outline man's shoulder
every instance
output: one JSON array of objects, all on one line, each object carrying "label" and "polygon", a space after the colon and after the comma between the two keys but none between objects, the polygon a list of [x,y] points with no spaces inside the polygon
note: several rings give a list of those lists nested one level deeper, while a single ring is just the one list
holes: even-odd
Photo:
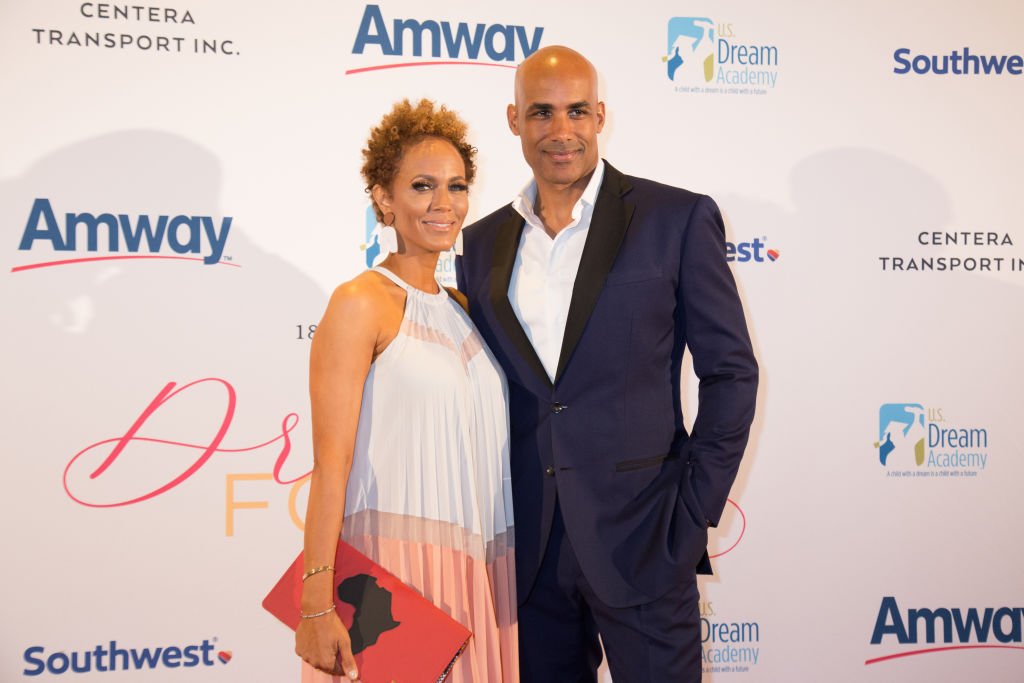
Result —
[{"label": "man's shoulder", "polygon": [[511,218],[517,215],[512,207],[511,203],[504,205],[487,215],[466,226],[463,231],[466,239],[474,240],[494,234],[498,227]]},{"label": "man's shoulder", "polygon": [[707,196],[687,189],[646,178],[628,175],[623,175],[625,182],[630,186],[634,200],[640,201],[647,199],[659,201],[670,201],[676,203],[691,205],[703,200],[712,201]]},{"label": "man's shoulder", "polygon": [[604,189],[610,190],[635,202],[655,201],[660,202],[668,202],[680,205],[693,205],[704,199],[711,201],[709,197],[683,188],[646,178],[627,174],[620,171],[605,160],[605,168]]}]

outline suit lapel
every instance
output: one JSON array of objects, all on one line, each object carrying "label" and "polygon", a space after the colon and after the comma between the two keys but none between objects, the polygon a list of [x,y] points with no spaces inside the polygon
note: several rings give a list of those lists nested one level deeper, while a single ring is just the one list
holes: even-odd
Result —
[{"label": "suit lapel", "polygon": [[519,321],[508,298],[508,292],[514,264],[523,227],[523,218],[510,207],[506,212],[510,215],[500,226],[496,237],[492,265],[489,296],[491,305],[506,334],[519,356],[534,373],[547,389],[553,386],[549,377]]},{"label": "suit lapel", "polygon": [[559,380],[581,337],[603,287],[606,277],[616,258],[634,209],[633,204],[622,199],[631,188],[622,174],[605,161],[605,174],[595,205],[592,219],[574,285],[556,375],[556,382]]}]

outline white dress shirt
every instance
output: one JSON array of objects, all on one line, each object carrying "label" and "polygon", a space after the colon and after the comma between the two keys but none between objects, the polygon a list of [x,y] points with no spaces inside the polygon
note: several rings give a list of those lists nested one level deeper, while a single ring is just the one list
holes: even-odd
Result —
[{"label": "white dress shirt", "polygon": [[511,205],[523,217],[525,222],[513,268],[508,293],[511,306],[551,380],[555,379],[574,284],[592,219],[594,206],[604,174],[604,161],[600,160],[586,188],[572,210],[572,221],[553,238],[548,235],[534,209],[537,195],[536,181],[531,179]]}]

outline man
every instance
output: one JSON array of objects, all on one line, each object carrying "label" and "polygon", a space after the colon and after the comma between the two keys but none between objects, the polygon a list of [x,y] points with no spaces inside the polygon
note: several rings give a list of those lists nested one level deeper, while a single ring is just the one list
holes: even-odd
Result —
[{"label": "man", "polygon": [[[735,285],[725,260],[724,227],[712,199],[621,173],[598,157],[597,138],[606,118],[594,68],[583,56],[565,47],[547,47],[522,62],[515,79],[515,102],[506,113],[535,177],[515,201],[466,229],[458,273],[460,287],[468,296],[472,317],[508,376],[510,395],[512,482],[514,499],[521,672],[524,683],[594,681],[600,660],[599,633],[616,683],[700,681],[701,670],[697,572],[708,573],[707,528],[717,523],[738,468],[753,415],[758,374]],[[700,382],[699,413],[690,436],[684,428],[680,397],[680,372],[684,348],[689,346]]]}]

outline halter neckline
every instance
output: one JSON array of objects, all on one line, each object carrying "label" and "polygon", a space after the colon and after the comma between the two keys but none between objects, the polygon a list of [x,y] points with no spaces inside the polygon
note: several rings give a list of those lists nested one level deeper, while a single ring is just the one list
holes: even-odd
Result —
[{"label": "halter neckline", "polygon": [[448,293],[442,284],[436,280],[439,292],[433,293],[427,292],[412,285],[405,281],[395,273],[381,264],[372,268],[372,270],[383,275],[397,285],[405,289],[407,293],[412,293],[428,301],[445,301],[448,297]]}]

